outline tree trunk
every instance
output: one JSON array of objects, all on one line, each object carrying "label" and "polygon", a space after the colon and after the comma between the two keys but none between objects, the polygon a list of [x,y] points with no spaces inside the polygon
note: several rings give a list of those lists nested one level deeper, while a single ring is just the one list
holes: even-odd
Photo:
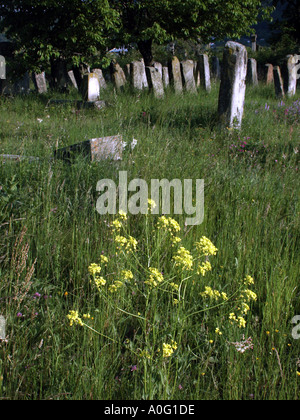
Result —
[{"label": "tree trunk", "polygon": [[142,40],[144,41],[140,41],[137,43],[139,50],[143,57],[146,68],[148,66],[152,67],[154,64],[154,62],[152,52],[152,40]]}]

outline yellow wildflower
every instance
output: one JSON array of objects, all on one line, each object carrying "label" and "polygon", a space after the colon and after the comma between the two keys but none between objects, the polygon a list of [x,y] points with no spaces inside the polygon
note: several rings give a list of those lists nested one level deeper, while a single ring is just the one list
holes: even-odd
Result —
[{"label": "yellow wildflower", "polygon": [[187,270],[188,271],[192,270],[193,262],[193,258],[189,251],[183,247],[180,247],[176,254],[173,258],[175,262],[175,266],[178,267],[179,267],[183,270]]},{"label": "yellow wildflower", "polygon": [[100,273],[101,271],[101,267],[97,264],[93,263],[89,266],[88,270],[90,274],[95,276],[95,275]]},{"label": "yellow wildflower", "polygon": [[81,318],[79,316],[78,311],[75,311],[71,310],[67,317],[70,321],[70,326],[72,327],[74,324],[77,325],[83,326],[83,322]]},{"label": "yellow wildflower", "polygon": [[171,357],[174,352],[174,351],[173,347],[169,344],[163,343],[163,357],[166,358]]},{"label": "yellow wildflower", "polygon": [[196,243],[196,247],[199,252],[203,255],[208,256],[212,255],[216,255],[216,254],[218,250],[214,245],[207,237],[203,236],[200,240],[200,241]]},{"label": "yellow wildflower", "polygon": [[163,274],[156,269],[157,268],[151,268],[150,266],[149,270],[151,274],[149,277],[149,279],[144,283],[150,285],[151,287],[155,287],[164,280]]},{"label": "yellow wildflower", "polygon": [[223,334],[220,330],[219,328],[216,328],[215,332],[217,335],[222,336]]},{"label": "yellow wildflower", "polygon": [[122,270],[121,272],[121,276],[126,280],[132,280],[134,278],[133,273],[129,270]]},{"label": "yellow wildflower", "polygon": [[106,280],[102,277],[97,276],[94,280],[96,285],[99,290],[100,290],[101,287],[105,286],[106,282]]},{"label": "yellow wildflower", "polygon": [[102,255],[100,257],[100,262],[104,265],[106,265],[108,262],[108,258],[106,256]]},{"label": "yellow wildflower", "polygon": [[205,261],[207,262],[202,263],[202,265],[199,265],[197,270],[197,274],[200,275],[205,276],[206,273],[212,270],[212,267],[209,261]]}]

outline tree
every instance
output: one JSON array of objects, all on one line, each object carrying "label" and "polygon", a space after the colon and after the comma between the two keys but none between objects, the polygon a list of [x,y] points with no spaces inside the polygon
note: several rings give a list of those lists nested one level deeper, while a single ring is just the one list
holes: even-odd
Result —
[{"label": "tree", "polygon": [[127,43],[137,43],[139,49],[147,66],[153,65],[152,46],[153,42],[160,44],[171,41],[176,38],[187,39],[200,39],[204,42],[209,42],[213,37],[218,40],[224,39],[225,37],[238,38],[247,33],[251,26],[255,24],[259,15],[265,16],[270,12],[270,8],[262,6],[262,0],[232,0],[228,1],[220,0],[112,0],[111,4],[119,13],[122,25],[119,41]]},{"label": "tree", "polygon": [[281,30],[280,36],[278,38],[283,35],[288,35],[292,38],[300,45],[300,24],[299,26],[300,18],[300,4],[299,0],[273,0],[274,6],[282,10],[281,17],[280,21],[277,20],[273,26],[279,27]]},{"label": "tree", "polygon": [[20,56],[27,69],[35,70],[44,68],[49,62],[53,63],[62,60],[78,68],[83,63],[87,63],[100,51],[105,51],[109,41],[118,30],[118,12],[110,6],[111,1],[105,0],[51,0],[3,0],[0,5],[0,31],[5,31],[6,35],[16,44],[15,59]]}]

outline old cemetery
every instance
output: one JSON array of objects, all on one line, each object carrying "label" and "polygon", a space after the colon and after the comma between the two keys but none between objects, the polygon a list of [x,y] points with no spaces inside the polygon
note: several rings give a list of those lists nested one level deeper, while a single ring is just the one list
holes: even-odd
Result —
[{"label": "old cemetery", "polygon": [[[287,56],[280,67],[267,63],[259,68],[241,44],[229,41],[224,48],[222,59],[202,54],[197,62],[187,59],[180,61],[175,55],[169,62],[148,67],[140,60],[132,61],[125,67],[114,61],[109,70],[93,68],[82,79],[79,88],[72,70],[60,73],[61,92],[50,90],[46,73],[27,73],[20,81],[12,80],[1,56],[0,142],[0,399],[77,399],[134,400],[149,399],[181,400],[262,399],[299,399],[300,385],[299,322],[300,308],[299,272],[299,174],[300,98],[297,88],[299,56]],[[162,207],[162,197],[150,193],[155,180],[167,181],[170,204],[169,211]],[[200,204],[204,206],[203,220],[195,225],[187,224],[187,217],[192,217]],[[200,203],[196,180],[204,180],[204,201]],[[99,202],[106,197],[107,213],[99,212]],[[191,198],[185,190],[191,184]]]}]

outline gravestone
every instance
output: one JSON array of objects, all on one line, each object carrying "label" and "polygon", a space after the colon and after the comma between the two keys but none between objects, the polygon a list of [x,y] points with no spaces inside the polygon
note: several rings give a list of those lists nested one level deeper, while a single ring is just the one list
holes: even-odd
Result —
[{"label": "gravestone", "polygon": [[223,56],[223,63],[219,96],[218,112],[221,124],[226,127],[233,128],[239,128],[241,127],[244,110],[245,95],[246,89],[246,80],[248,56],[246,47],[236,42],[230,41],[226,43]]},{"label": "gravestone", "polygon": [[249,85],[256,86],[258,85],[258,79],[257,66],[257,62],[255,59],[251,58],[248,59],[247,68],[247,82]]},{"label": "gravestone", "polygon": [[215,56],[213,56],[212,59],[212,69],[211,67],[212,73],[212,78],[216,80],[220,80],[221,76],[221,71],[219,58]]},{"label": "gravestone", "polygon": [[162,78],[163,76],[163,68],[162,64],[158,62],[154,62],[154,66],[159,72],[161,76]]},{"label": "gravestone", "polygon": [[275,92],[277,97],[280,98],[284,98],[285,96],[283,78],[282,80],[281,70],[279,66],[275,66],[273,70],[274,80]]},{"label": "gravestone", "polygon": [[97,74],[93,73],[89,73],[83,77],[81,88],[81,92],[83,100],[89,102],[95,102],[99,100],[100,94],[100,87],[99,80]]},{"label": "gravestone", "polygon": [[68,71],[68,75],[70,79],[73,86],[77,89],[78,89],[78,87],[74,74],[73,70],[69,70],[71,71]]},{"label": "gravestone", "polygon": [[103,73],[102,69],[96,68],[97,69],[92,69],[92,73],[96,74],[98,77],[99,82],[100,86],[100,89],[106,89],[107,87],[107,85],[105,79],[103,75]]},{"label": "gravestone", "polygon": [[170,83],[169,76],[169,71],[168,67],[163,67],[163,84],[166,89],[168,87]]},{"label": "gravestone", "polygon": [[200,68],[199,70],[198,62],[194,62],[194,75],[195,83],[197,88],[200,87],[201,80],[200,79]]},{"label": "gravestone", "polygon": [[70,163],[76,159],[76,157],[80,156],[84,157],[93,162],[97,162],[109,159],[117,161],[122,159],[123,145],[123,140],[121,135],[116,135],[118,136],[113,136],[100,138],[96,138],[92,139],[57,150],[53,153],[55,158],[64,160]]},{"label": "gravestone", "polygon": [[288,55],[286,58],[282,69],[282,73],[284,88],[285,93],[290,97],[294,96],[296,94],[297,82],[297,70],[298,56],[296,55]]},{"label": "gravestone", "polygon": [[180,62],[176,56],[173,56],[171,62],[170,60],[168,64],[169,74],[170,84],[174,89],[176,93],[182,93],[183,89],[182,78],[181,73]]},{"label": "gravestone", "polygon": [[130,64],[130,76],[131,84],[134,89],[141,90],[148,88],[148,84],[146,75],[146,71],[145,66],[143,61],[135,61],[131,63]]},{"label": "gravestone", "polygon": [[111,74],[111,78],[114,85],[118,90],[124,88],[124,87],[126,84],[126,78],[125,74],[123,70],[119,64],[115,62],[112,62],[110,68]]},{"label": "gravestone", "polygon": [[162,76],[158,68],[152,67],[146,67],[146,73],[149,86],[149,88],[153,91],[154,95],[157,99],[161,99],[164,98],[164,88],[162,78]]},{"label": "gravestone", "polygon": [[251,47],[253,52],[256,52],[257,50],[257,35],[255,34],[254,33],[251,37]]},{"label": "gravestone", "polygon": [[6,61],[4,57],[0,55],[0,79],[2,80],[6,79]]},{"label": "gravestone", "polygon": [[4,317],[2,316],[0,316],[0,340],[5,340],[6,338],[6,321]]},{"label": "gravestone", "polygon": [[208,56],[205,54],[200,54],[198,64],[198,66],[200,74],[200,86],[206,90],[208,93],[211,89],[210,70],[209,61]]},{"label": "gravestone", "polygon": [[267,85],[269,85],[273,83],[274,81],[274,76],[273,72],[274,70],[274,66],[271,64],[266,64],[264,70],[264,80]]},{"label": "gravestone", "polygon": [[47,85],[46,81],[45,72],[43,72],[39,74],[35,73],[32,74],[32,78],[35,88],[39,94],[47,93]]},{"label": "gravestone", "polygon": [[194,62],[191,60],[186,60],[181,62],[181,68],[183,84],[186,90],[186,91],[196,93],[197,91],[194,75]]}]

